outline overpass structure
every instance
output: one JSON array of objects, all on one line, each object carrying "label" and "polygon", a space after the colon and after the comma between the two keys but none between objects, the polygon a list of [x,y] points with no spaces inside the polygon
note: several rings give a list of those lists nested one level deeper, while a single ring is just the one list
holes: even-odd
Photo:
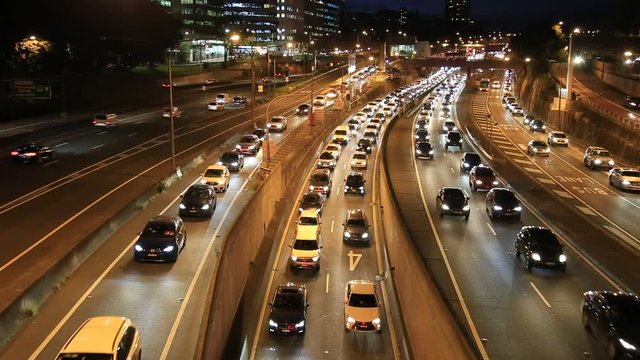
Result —
[{"label": "overpass structure", "polygon": [[405,59],[400,62],[400,66],[404,69],[409,70],[414,70],[420,73],[427,71],[435,67],[459,67],[467,72],[467,79],[470,79],[472,70],[479,69],[487,70],[492,69],[504,69],[513,68],[515,64],[508,61],[494,59],[469,61],[463,58],[427,57],[429,58],[411,59]]}]

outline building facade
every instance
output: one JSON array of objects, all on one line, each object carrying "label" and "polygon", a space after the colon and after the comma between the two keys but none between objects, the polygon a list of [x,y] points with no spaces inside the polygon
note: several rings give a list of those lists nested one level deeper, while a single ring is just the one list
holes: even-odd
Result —
[{"label": "building facade", "polygon": [[447,21],[451,23],[468,23],[471,21],[470,12],[471,7],[470,2],[472,0],[445,0],[444,16]]}]

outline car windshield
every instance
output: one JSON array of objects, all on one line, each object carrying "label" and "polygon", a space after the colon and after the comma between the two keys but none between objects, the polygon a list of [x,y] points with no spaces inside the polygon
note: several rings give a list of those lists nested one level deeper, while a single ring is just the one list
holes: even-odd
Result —
[{"label": "car windshield", "polygon": [[273,308],[282,309],[284,308],[289,309],[303,309],[304,305],[302,296],[297,292],[295,293],[281,293],[277,295],[273,304]]},{"label": "car windshield", "polygon": [[283,121],[283,119],[278,117],[273,117],[271,120],[272,123],[279,123]]},{"label": "car windshield", "polygon": [[481,161],[480,155],[473,153],[470,154],[466,154],[464,161],[471,164],[479,164]]},{"label": "car windshield", "polygon": [[363,182],[363,180],[361,176],[348,176],[346,180],[346,185],[352,187],[358,186],[362,186]]},{"label": "car windshield", "polygon": [[96,119],[101,120],[106,120],[107,118],[108,117],[104,114],[97,114],[95,117]]},{"label": "car windshield", "polygon": [[349,306],[355,307],[359,307],[370,308],[378,306],[376,298],[374,294],[362,294],[352,293],[349,299]]},{"label": "car windshield", "polygon": [[329,152],[323,152],[320,156],[319,158],[325,160],[333,160],[334,158],[334,156]]},{"label": "car windshield", "polygon": [[430,143],[426,142],[420,142],[422,143],[418,143],[418,149],[422,151],[428,151],[432,149],[432,147]]},{"label": "car windshield", "polygon": [[506,191],[502,190],[503,191],[495,191],[495,198],[497,203],[503,204],[509,206],[514,206],[518,203],[517,199],[514,194],[510,191]]},{"label": "car windshield", "polygon": [[312,177],[312,181],[319,182],[328,182],[329,180],[329,176],[325,174],[313,174]]},{"label": "car windshield", "polygon": [[465,198],[464,194],[461,190],[457,189],[446,189],[444,192],[444,196],[446,200],[452,203],[458,204],[464,202]]},{"label": "car windshield", "polygon": [[255,135],[259,137],[261,137],[265,135],[266,135],[266,131],[263,129],[257,129],[252,133]]},{"label": "car windshield", "polygon": [[186,198],[206,199],[210,199],[210,194],[208,190],[201,188],[197,188],[193,187],[188,189],[184,196]]},{"label": "car windshield", "polygon": [[461,139],[461,135],[459,133],[455,132],[449,132],[447,135],[447,137],[451,140],[456,140],[456,141]]},{"label": "car windshield", "polygon": [[141,236],[146,237],[168,237],[175,236],[175,228],[171,224],[161,223],[151,223],[146,226],[141,235]]},{"label": "car windshield", "polygon": [[299,105],[299,107],[297,107],[301,110],[305,110],[308,109],[309,105],[305,104],[301,104],[303,105]]},{"label": "car windshield", "polygon": [[327,152],[328,151],[337,151],[341,150],[336,146],[337,145],[331,144],[326,147]]},{"label": "car windshield", "polygon": [[595,153],[597,156],[608,157],[611,155],[608,153],[610,152],[602,150],[604,151],[596,151]]},{"label": "car windshield", "polygon": [[556,237],[550,230],[546,229],[539,229],[535,228],[530,230],[531,232],[532,245],[539,248],[552,249],[559,248],[560,245]]},{"label": "car windshield", "polygon": [[476,175],[481,176],[494,176],[493,170],[490,168],[483,166],[480,166],[476,167]]},{"label": "car windshield", "polygon": [[255,140],[256,139],[252,136],[245,136],[239,141],[242,143],[253,143]]},{"label": "car windshield", "polygon": [[25,145],[18,148],[19,153],[20,152],[37,152],[39,149],[40,148],[36,145]]},{"label": "car windshield", "polygon": [[375,116],[377,118],[384,118],[385,116],[384,114],[380,113],[376,113]]},{"label": "car windshield", "polygon": [[429,135],[428,133],[429,132],[423,129],[419,129],[421,130],[416,131],[416,135],[420,136],[421,137],[425,137]]},{"label": "car windshield", "polygon": [[318,219],[315,217],[300,217],[298,223],[299,225],[308,226],[313,226],[318,225]]},{"label": "car windshield", "polygon": [[621,175],[627,177],[640,177],[640,171],[632,170],[623,170],[625,171],[621,171]]},{"label": "car windshield", "polygon": [[367,139],[363,138],[359,140],[358,141],[358,145],[365,146],[371,145],[370,144],[370,139]]},{"label": "car windshield", "polygon": [[56,360],[114,360],[113,355],[109,354],[86,353],[69,353],[65,354],[62,354],[57,357]]},{"label": "car windshield", "polygon": [[566,135],[563,133],[555,133],[554,132],[553,137],[560,138],[566,138]]},{"label": "car windshield", "polygon": [[365,132],[363,136],[366,137],[376,137],[376,133],[375,132],[371,132],[367,131],[369,132]]},{"label": "car windshield", "polygon": [[607,299],[607,301],[611,310],[611,315],[616,322],[620,322],[624,324],[627,324],[635,328],[640,328],[640,301],[632,297],[612,296]]},{"label": "car windshield", "polygon": [[320,197],[319,195],[314,193],[310,193],[303,196],[302,202],[306,204],[308,204],[315,205],[320,203]]},{"label": "car windshield", "polygon": [[307,251],[318,250],[318,245],[317,241],[313,240],[295,240],[293,247],[294,249],[299,250]]},{"label": "car windshield", "polygon": [[205,176],[208,177],[222,177],[224,173],[225,172],[221,169],[207,169],[205,173]]},{"label": "car windshield", "polygon": [[348,124],[359,124],[360,122],[358,120],[354,119],[350,119],[348,122]]},{"label": "car windshield", "polygon": [[537,147],[547,147],[547,144],[543,141],[537,140],[532,142],[532,146]]},{"label": "car windshield", "polygon": [[240,97],[234,97],[234,101],[236,102],[240,102],[244,101],[244,98]]},{"label": "car windshield", "polygon": [[348,219],[346,223],[347,226],[351,226],[364,227],[366,226],[366,222],[365,220],[361,218],[356,218],[358,219]]},{"label": "car windshield", "polygon": [[233,153],[226,153],[221,156],[221,161],[226,162],[232,161],[236,161],[238,157],[237,158],[237,154]]},{"label": "car windshield", "polygon": [[354,154],[353,157],[355,159],[365,160],[367,159],[367,155],[365,154]]},{"label": "car windshield", "polygon": [[220,94],[216,96],[216,99],[220,100],[224,100],[225,99],[225,95],[222,95]]},{"label": "car windshield", "polygon": [[347,131],[345,130],[336,130],[335,133],[337,135],[341,135],[345,136],[347,135]]}]

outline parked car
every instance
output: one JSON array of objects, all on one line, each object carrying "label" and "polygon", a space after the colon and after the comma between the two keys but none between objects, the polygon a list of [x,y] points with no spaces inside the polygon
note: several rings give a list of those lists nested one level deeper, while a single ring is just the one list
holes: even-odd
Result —
[{"label": "parked car", "polygon": [[537,226],[524,226],[516,236],[515,247],[515,256],[520,259],[525,270],[531,271],[533,267],[552,267],[557,268],[562,271],[566,271],[567,259],[562,246],[554,233],[548,228]]}]

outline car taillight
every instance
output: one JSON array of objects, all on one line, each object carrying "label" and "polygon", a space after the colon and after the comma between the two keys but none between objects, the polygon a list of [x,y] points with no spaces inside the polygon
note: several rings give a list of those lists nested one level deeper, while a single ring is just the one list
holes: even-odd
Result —
[{"label": "car taillight", "polygon": [[95,120],[94,119],[93,124],[96,124],[98,122]]},{"label": "car taillight", "polygon": [[11,154],[13,156],[17,156],[19,154],[18,151],[11,151],[10,155]]}]

